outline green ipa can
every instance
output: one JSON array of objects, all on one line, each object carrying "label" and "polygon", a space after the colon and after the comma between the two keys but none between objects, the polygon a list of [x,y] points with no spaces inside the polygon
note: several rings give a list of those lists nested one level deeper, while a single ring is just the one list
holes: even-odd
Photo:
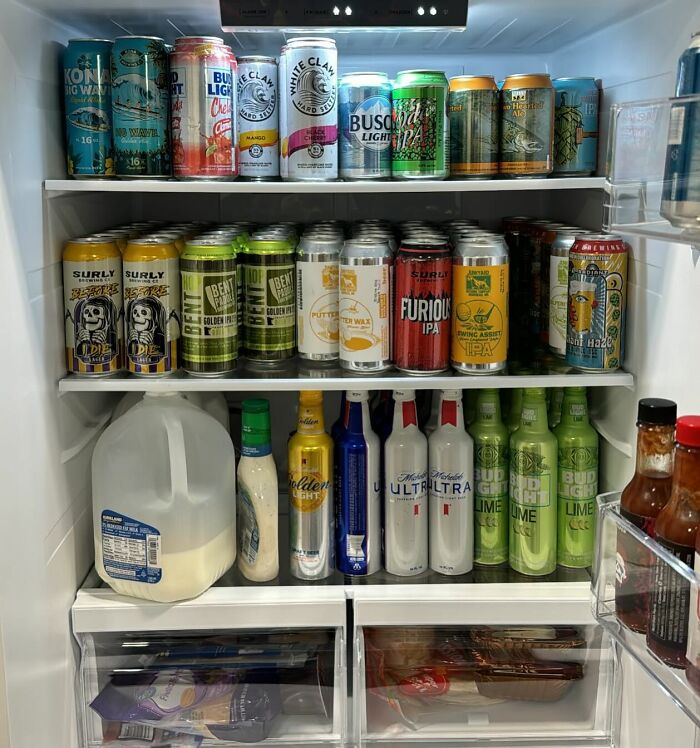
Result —
[{"label": "green ipa can", "polygon": [[181,336],[182,366],[189,373],[201,376],[220,376],[235,370],[238,354],[237,313],[237,276],[236,253],[229,239],[212,237],[187,242],[183,253],[180,258],[180,268],[182,287],[182,332]]},{"label": "green ipa can", "polygon": [[394,179],[405,180],[413,179],[442,180],[449,176],[449,139],[448,100],[448,81],[443,71],[414,70],[400,72],[395,80],[393,93],[392,162],[392,175]]},{"label": "green ipa can", "polygon": [[241,257],[243,280],[244,311],[243,320],[244,335],[243,350],[248,359],[260,362],[272,363],[292,358],[295,353],[295,329],[296,317],[295,294],[295,245],[288,239],[251,239]]},{"label": "green ipa can", "polygon": [[586,388],[575,387],[564,390],[561,421],[554,432],[558,442],[558,524],[557,561],[558,565],[571,568],[586,568],[592,565],[595,534],[596,498],[598,492],[599,460],[599,437],[589,421]]},{"label": "green ipa can", "polygon": [[509,433],[501,418],[501,409],[499,393],[496,389],[485,389],[478,392],[476,404],[476,418],[468,430],[474,441],[475,517],[475,553],[474,560],[476,564],[489,566],[503,564],[508,561],[509,536],[508,491],[509,472],[508,465]]},{"label": "green ipa can", "polygon": [[510,566],[517,572],[530,576],[545,576],[556,570],[557,516],[557,440],[548,427],[546,399],[544,388],[529,388],[524,390],[521,424],[510,440],[510,513],[509,554]]}]

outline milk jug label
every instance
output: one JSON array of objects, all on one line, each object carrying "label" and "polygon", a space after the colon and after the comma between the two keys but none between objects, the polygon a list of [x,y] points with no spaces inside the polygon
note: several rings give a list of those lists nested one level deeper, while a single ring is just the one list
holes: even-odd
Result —
[{"label": "milk jug label", "polygon": [[101,529],[103,562],[106,573],[113,578],[152,584],[158,583],[162,578],[161,559],[161,536],[159,531],[153,527],[114,511],[104,510],[101,516]]}]

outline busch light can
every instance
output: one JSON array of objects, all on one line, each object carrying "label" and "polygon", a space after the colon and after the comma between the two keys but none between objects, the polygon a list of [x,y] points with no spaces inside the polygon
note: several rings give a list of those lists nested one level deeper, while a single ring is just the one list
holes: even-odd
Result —
[{"label": "busch light can", "polygon": [[72,39],[64,53],[64,94],[66,125],[67,165],[68,175],[77,178],[114,177],[110,58],[113,42],[97,39]]},{"label": "busch light can", "polygon": [[355,576],[367,576],[381,569],[381,503],[380,442],[370,425],[369,396],[368,391],[347,391],[341,425],[335,445],[335,481],[337,498],[336,549],[337,568],[342,573]]},{"label": "busch light can", "polygon": [[355,73],[343,76],[339,84],[340,160],[340,177],[347,180],[366,180],[390,178],[392,172],[391,157],[392,119],[392,86],[386,73]]},{"label": "busch light can", "polygon": [[600,93],[594,78],[582,77],[578,78],[560,78],[553,81],[555,94],[554,153],[554,174],[570,176],[577,175],[584,176],[594,174],[597,166],[599,108]]},{"label": "busch light can", "polygon": [[285,95],[289,97],[286,110],[287,155],[288,161],[287,172],[284,178],[293,181],[326,181],[338,179],[337,48],[334,40],[317,38],[291,39],[287,46],[285,66]]},{"label": "busch light can", "polygon": [[259,181],[274,179],[280,176],[280,137],[279,114],[278,65],[275,57],[247,56],[238,58],[238,113],[240,156],[240,174],[243,178]]}]

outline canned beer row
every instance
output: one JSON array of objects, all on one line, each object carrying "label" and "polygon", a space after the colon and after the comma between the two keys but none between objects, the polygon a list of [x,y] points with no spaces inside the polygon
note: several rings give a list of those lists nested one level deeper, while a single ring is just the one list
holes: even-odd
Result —
[{"label": "canned beer row", "polygon": [[124,36],[112,41],[84,39],[71,40],[64,56],[64,73],[68,174],[77,177],[232,179],[239,175],[252,180],[283,179],[293,181],[404,179],[487,178],[500,174],[511,177],[543,177],[550,174],[587,175],[596,170],[599,90],[593,78],[561,78],[552,82],[547,74],[511,75],[498,87],[492,76],[461,76],[450,80],[439,70],[404,70],[391,82],[385,73],[355,73],[339,76],[336,42],[322,38],[291,38],[282,49],[280,58],[257,56],[236,57],[223,40],[215,37],[179,37],[172,48],[156,37]]}]

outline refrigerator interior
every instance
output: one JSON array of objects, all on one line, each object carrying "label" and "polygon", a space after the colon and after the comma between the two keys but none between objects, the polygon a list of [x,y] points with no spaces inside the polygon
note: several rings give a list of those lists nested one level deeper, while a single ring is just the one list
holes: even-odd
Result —
[{"label": "refrigerator interior", "polygon": [[[0,505],[0,649],[0,746],[75,748],[78,744],[74,699],[77,647],[70,631],[70,608],[93,560],[90,478],[90,454],[119,397],[111,392],[57,393],[57,382],[64,374],[60,248],[66,239],[124,221],[142,218],[232,220],[245,217],[251,220],[379,217],[435,219],[463,214],[495,227],[501,216],[524,213],[576,221],[591,228],[601,226],[602,190],[376,195],[205,195],[92,192],[43,193],[43,180],[65,178],[59,55],[68,38],[79,36],[113,37],[125,33],[161,34],[170,40],[182,33],[219,33],[216,0],[161,2],[50,0],[4,1],[0,7],[0,67],[3,71],[0,117],[0,238],[3,250],[0,296],[5,321],[3,331],[1,454],[4,499]],[[341,72],[377,68],[392,74],[401,69],[430,65],[454,74],[489,72],[500,78],[512,72],[546,71],[555,76],[590,74],[603,81],[605,108],[615,102],[672,95],[677,59],[692,31],[700,27],[700,9],[694,0],[629,0],[610,2],[472,0],[469,30],[462,34],[363,33],[338,35]],[[635,388],[597,389],[593,399],[597,425],[604,440],[601,490],[613,490],[623,485],[633,469],[634,418],[637,399],[651,394],[676,399],[680,413],[698,412],[692,382],[700,364],[700,351],[691,342],[687,321],[699,318],[697,250],[653,240],[632,239],[626,369],[635,375]],[[695,739],[692,727],[623,656],[622,746],[685,748]],[[276,33],[229,36],[234,51],[277,53],[284,36]],[[292,395],[280,392],[273,397],[273,412],[286,414],[278,432],[283,435],[293,429]],[[326,405],[329,420],[338,411],[335,398]],[[606,119],[603,114],[601,143],[605,142]]]}]

